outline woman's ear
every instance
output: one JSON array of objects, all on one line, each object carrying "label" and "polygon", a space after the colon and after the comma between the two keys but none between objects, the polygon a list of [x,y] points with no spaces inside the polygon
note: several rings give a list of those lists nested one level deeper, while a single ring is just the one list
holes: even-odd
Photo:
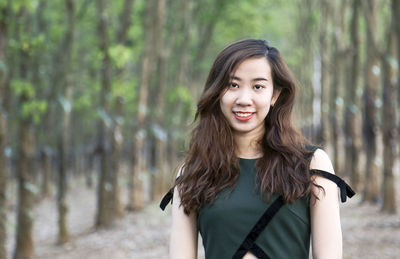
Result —
[{"label": "woman's ear", "polygon": [[275,103],[279,97],[280,93],[281,93],[281,89],[274,89],[273,94],[273,96],[271,100],[271,106],[273,107]]}]

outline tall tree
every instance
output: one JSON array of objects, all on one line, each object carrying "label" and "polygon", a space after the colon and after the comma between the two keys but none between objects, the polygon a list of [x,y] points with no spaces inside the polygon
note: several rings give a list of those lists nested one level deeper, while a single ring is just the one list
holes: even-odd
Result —
[{"label": "tall tree", "polygon": [[341,89],[343,89],[343,72],[345,51],[346,51],[344,43],[344,22],[347,5],[347,0],[343,0],[334,4],[334,30],[332,42],[333,48],[332,55],[332,66],[331,73],[335,75],[331,82],[330,88],[329,109],[329,113],[331,136],[333,151],[333,161],[334,167],[338,174],[341,174],[340,158],[339,154],[341,153],[340,139],[341,135],[341,121],[339,116],[341,107],[340,106],[342,98],[341,97]]},{"label": "tall tree", "polygon": [[300,62],[302,66],[297,66],[296,71],[300,80],[302,91],[299,91],[299,104],[298,108],[303,117],[299,122],[303,132],[308,138],[314,138],[313,119],[314,114],[313,109],[313,100],[315,100],[313,91],[314,87],[312,78],[313,76],[314,60],[315,56],[313,44],[313,39],[315,23],[313,18],[314,2],[313,0],[297,1],[298,9],[299,21],[296,26],[297,28],[297,37],[300,45],[303,51],[299,52],[300,58]]},{"label": "tall tree", "polygon": [[59,134],[59,152],[60,156],[58,184],[58,193],[57,197],[58,203],[58,216],[59,214],[58,223],[58,242],[61,244],[67,243],[69,236],[66,219],[67,219],[68,207],[66,199],[67,189],[68,156],[70,147],[71,117],[73,86],[71,71],[71,59],[73,51],[75,28],[75,0],[65,0],[65,5],[67,12],[67,29],[63,43],[64,46],[64,50],[63,79],[64,96],[60,96],[59,98],[62,108],[62,128]]},{"label": "tall tree", "polygon": [[115,100],[115,117],[112,130],[111,164],[110,181],[113,187],[109,196],[108,197],[110,200],[109,204],[110,204],[109,210],[114,214],[113,219],[124,216],[124,212],[121,200],[120,193],[119,180],[118,178],[120,169],[121,157],[123,142],[123,135],[122,131],[123,121],[123,109],[124,99],[122,96],[118,96]]},{"label": "tall tree", "polygon": [[7,222],[6,211],[6,188],[7,178],[5,150],[6,145],[7,133],[6,108],[4,104],[7,97],[5,94],[9,92],[6,90],[7,84],[6,75],[7,77],[7,69],[5,59],[6,42],[7,36],[8,14],[8,7],[4,3],[0,5],[0,259],[6,259],[6,246],[5,246],[7,238],[6,229]]},{"label": "tall tree", "polygon": [[383,159],[383,199],[382,210],[391,213],[395,213],[397,208],[395,185],[395,179],[393,171],[394,169],[394,163],[396,155],[396,121],[396,110],[395,112],[396,104],[396,99],[395,90],[400,84],[393,79],[396,77],[397,68],[395,57],[395,36],[395,25],[396,21],[395,10],[399,1],[395,0],[392,0],[391,21],[387,31],[386,40],[387,45],[386,52],[382,57],[383,83],[383,106],[382,115],[383,121],[382,130],[384,150]]},{"label": "tall tree", "polygon": [[[111,193],[108,198],[113,199],[109,203],[111,207],[110,208],[115,214],[114,218],[123,216],[123,208],[120,195],[119,178],[118,180],[119,175],[123,142],[124,138],[122,132],[123,122],[124,100],[125,100],[123,96],[120,95],[115,98],[115,106],[113,123],[112,127],[111,152],[111,163],[110,180],[113,187],[110,191]],[[132,23],[132,13],[134,5],[134,0],[125,0],[120,18],[120,26],[117,30],[116,37],[116,44],[121,46],[128,47],[128,31]],[[125,71],[122,67],[116,70],[112,75],[116,77],[122,78]]]},{"label": "tall tree", "polygon": [[117,43],[122,44],[126,44],[128,31],[131,25],[132,21],[131,16],[132,18],[132,13],[135,0],[125,0],[121,16],[120,17],[120,26],[117,31]]},{"label": "tall tree", "polygon": [[[202,78],[207,71],[203,69],[201,71],[199,64],[201,64],[207,55],[207,51],[212,41],[211,40],[215,35],[215,29],[218,23],[224,15],[228,5],[232,1],[224,0],[218,0],[212,1],[208,4],[204,4],[203,1],[183,0],[185,1],[184,5],[189,4],[183,8],[182,11],[187,8],[191,12],[187,13],[183,13],[187,16],[185,19],[185,26],[190,26],[185,28],[185,30],[190,30],[191,26],[192,27],[198,26],[198,38],[199,40],[195,47],[196,51],[194,55],[192,66],[192,71],[190,74],[191,81],[195,82],[199,82],[199,79]],[[207,8],[206,11],[208,11],[206,21],[193,21],[193,25],[189,14],[193,13],[193,16],[200,11],[201,8]],[[195,84],[191,84],[192,86],[191,92],[193,92],[194,100],[198,100],[203,89]],[[195,2],[197,6],[192,12],[191,7]],[[188,33],[188,37],[190,37]]]},{"label": "tall tree", "polygon": [[[14,259],[26,259],[33,258],[34,254],[33,233],[33,221],[34,195],[35,187],[33,183],[34,179],[32,170],[33,166],[34,146],[35,146],[34,139],[32,120],[31,116],[24,107],[28,107],[34,96],[32,91],[33,87],[28,80],[28,66],[30,58],[29,53],[30,49],[29,48],[21,48],[20,53],[21,57],[20,70],[20,80],[19,85],[15,88],[19,88],[19,106],[22,110],[19,120],[19,128],[18,139],[19,137],[18,150],[19,160],[17,164],[18,184],[18,200],[17,227],[16,244],[14,254]],[[20,10],[18,17],[21,19],[23,28],[20,33],[26,35],[30,35],[30,24],[28,11],[25,5]],[[29,40],[24,43],[29,46]]]},{"label": "tall tree", "polygon": [[[191,32],[195,24],[193,18],[195,15],[194,0],[183,0],[179,3],[182,7],[177,15],[178,18],[175,22],[172,31],[178,28],[181,32],[182,36],[182,41],[176,41],[175,44],[179,46],[173,55],[177,61],[177,68],[175,72],[174,85],[181,88],[188,89],[188,78],[191,77],[193,82],[197,81],[196,77],[200,75],[195,73],[189,76],[190,58],[190,43],[193,42]],[[183,127],[184,123],[183,114],[183,104],[182,100],[178,99],[172,108],[172,114],[173,118],[171,123],[173,128],[169,130],[169,139],[168,148],[172,151],[169,155],[170,164],[172,168],[176,168],[179,163],[178,151],[179,149],[179,142],[181,139],[179,129]],[[199,64],[204,57],[204,55],[198,56],[206,49],[209,42],[205,43],[202,39],[197,48],[196,57],[197,62],[193,64],[192,68]],[[212,33],[216,24],[215,17],[212,15],[205,27],[203,28],[199,28],[199,33],[205,33],[204,29],[206,27],[211,30],[206,33]],[[192,83],[190,87],[191,89],[190,93],[196,96],[199,91],[195,89],[195,84]],[[206,6],[199,1],[198,3],[197,9],[199,9]],[[221,1],[215,1],[216,4]],[[181,27],[176,26],[181,24]]]},{"label": "tall tree", "polygon": [[152,199],[158,199],[164,191],[165,184],[167,177],[168,168],[167,163],[167,134],[165,124],[165,120],[163,115],[165,108],[165,94],[167,85],[166,72],[166,58],[167,52],[164,33],[166,6],[166,0],[157,0],[156,17],[154,35],[157,69],[157,85],[158,92],[156,97],[157,99],[157,104],[155,120],[153,124],[153,130],[155,137],[155,155],[156,171],[152,175]]},{"label": "tall tree", "polygon": [[[400,73],[398,69],[397,76],[397,83],[398,81],[397,94],[398,98],[397,100],[398,106],[397,104],[398,124],[398,128],[397,126],[398,134],[398,146],[400,149],[400,107],[399,109],[400,103],[400,89],[399,91],[400,85]],[[395,32],[394,32],[396,36],[397,47],[396,52],[397,50],[397,61],[399,64],[400,60],[400,23],[396,22],[394,26],[395,26]],[[393,1],[392,10],[392,15],[394,15],[394,17],[400,17],[400,5],[399,1]]]},{"label": "tall tree", "polygon": [[[49,133],[47,121],[43,120],[43,124],[39,126],[38,133],[40,139],[41,132],[45,132],[45,143],[40,145],[41,158],[40,159],[42,179],[41,180],[41,197],[47,197],[50,193],[50,185],[52,169],[52,159],[54,156],[54,147],[52,141],[55,140],[48,135],[52,134],[55,136],[59,131],[58,129],[50,132]],[[45,95],[49,89],[47,84],[48,80],[47,73],[43,73],[46,69],[47,64],[46,59],[46,55],[43,55],[43,51],[35,53],[36,54],[32,59],[33,74],[32,83],[40,89],[38,93],[41,96]],[[44,0],[39,0],[38,3],[37,8],[35,8],[36,14],[36,34],[38,38],[42,37],[47,38],[49,30],[49,21],[45,14],[49,10],[48,5],[48,1]],[[58,88],[59,79],[57,75],[53,87],[49,88],[54,91],[55,95]],[[55,96],[54,99],[49,99],[51,104],[55,104],[57,99]],[[46,115],[48,115],[48,110],[46,110]],[[57,65],[52,67],[58,67]],[[54,124],[50,125],[54,127]],[[58,59],[56,65],[59,61]]]},{"label": "tall tree", "polygon": [[330,146],[329,146],[332,142],[329,128],[329,108],[327,104],[329,103],[330,83],[330,56],[330,44],[328,44],[328,40],[330,33],[329,28],[330,30],[331,12],[331,1],[327,0],[321,0],[320,3],[321,14],[320,33],[319,42],[320,40],[321,70],[321,104],[320,108],[321,112],[321,139],[323,144],[329,153]]},{"label": "tall tree", "polygon": [[116,217],[115,211],[111,210],[113,200],[112,191],[111,191],[113,187],[111,179],[110,160],[109,155],[111,147],[110,126],[111,128],[110,109],[111,71],[111,62],[109,52],[108,20],[107,8],[105,0],[97,0],[97,6],[99,17],[98,29],[99,33],[100,50],[102,54],[101,77],[100,109],[101,119],[98,136],[98,147],[100,151],[101,163],[99,184],[98,191],[98,203],[96,223],[96,227],[106,227],[112,225]]},{"label": "tall tree", "polygon": [[365,75],[364,105],[364,115],[363,128],[364,142],[366,154],[365,175],[367,181],[364,190],[364,201],[377,202],[380,196],[379,173],[379,169],[377,163],[377,108],[376,104],[378,98],[377,93],[379,82],[380,68],[376,37],[377,37],[377,0],[368,0],[366,1],[362,1],[363,5],[364,15],[366,23],[366,52]]},{"label": "tall tree", "polygon": [[[113,128],[112,133],[112,155],[111,180],[114,187],[112,190],[114,199],[112,203],[113,205],[112,210],[116,212],[118,216],[123,217],[123,208],[120,195],[120,190],[119,185],[118,178],[120,167],[123,138],[122,130],[123,122],[124,96],[117,96],[115,102],[115,116]],[[116,37],[117,41],[116,43],[123,46],[128,46],[128,31],[131,26],[132,22],[132,13],[135,1],[133,0],[125,0],[124,2],[120,23],[120,27],[118,28]],[[121,78],[125,71],[121,69],[117,73]]]},{"label": "tall tree", "polygon": [[152,71],[152,67],[154,59],[154,55],[153,51],[154,47],[153,35],[154,27],[152,16],[154,9],[154,0],[146,1],[145,22],[145,45],[141,68],[141,81],[139,90],[138,109],[136,120],[136,128],[134,134],[134,156],[132,170],[129,181],[130,185],[130,190],[127,210],[133,210],[142,208],[144,200],[143,189],[142,175],[145,174],[146,168],[146,158],[144,152],[144,146],[147,138],[146,123],[148,116],[148,93]]},{"label": "tall tree", "polygon": [[360,191],[362,187],[361,171],[359,167],[359,160],[361,144],[361,137],[358,133],[361,128],[360,98],[358,97],[359,87],[359,73],[360,63],[359,56],[360,43],[359,36],[359,9],[361,4],[360,0],[352,0],[352,16],[350,26],[350,38],[351,42],[349,54],[350,60],[350,73],[347,74],[347,85],[345,95],[345,114],[344,118],[345,126],[344,124],[345,138],[345,169],[350,172],[352,186],[357,190]]},{"label": "tall tree", "polygon": [[41,187],[41,196],[44,197],[48,196],[50,194],[50,190],[49,185],[50,187],[51,169],[51,156],[52,154],[51,149],[48,145],[41,150],[41,162],[42,168],[41,168],[43,172]]}]

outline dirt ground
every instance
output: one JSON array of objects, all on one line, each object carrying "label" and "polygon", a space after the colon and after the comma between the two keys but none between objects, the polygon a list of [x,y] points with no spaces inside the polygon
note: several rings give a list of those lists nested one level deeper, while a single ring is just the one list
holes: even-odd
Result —
[{"label": "dirt ground", "polygon": [[[55,198],[48,198],[38,202],[34,215],[35,220],[34,231],[35,252],[36,258],[45,259],[62,259],[73,258],[96,259],[114,259],[131,258],[135,259],[168,258],[168,248],[170,217],[170,206],[164,213],[158,208],[158,204],[150,204],[143,210],[139,212],[128,213],[111,229],[103,229],[97,230],[93,228],[95,216],[96,200],[95,189],[86,189],[82,180],[70,184],[69,196],[69,209],[68,221],[71,239],[66,245],[60,246],[56,245],[57,229],[57,216]],[[360,205],[360,197],[356,197],[341,206],[344,254],[344,258],[362,259],[375,258],[383,259],[388,258],[400,258],[400,214],[394,215],[381,214],[379,207],[365,204]],[[9,258],[12,258],[12,252],[15,242],[15,208],[11,207],[8,217],[8,233],[9,239],[7,243]],[[201,242],[199,248],[200,258],[204,258]]]}]

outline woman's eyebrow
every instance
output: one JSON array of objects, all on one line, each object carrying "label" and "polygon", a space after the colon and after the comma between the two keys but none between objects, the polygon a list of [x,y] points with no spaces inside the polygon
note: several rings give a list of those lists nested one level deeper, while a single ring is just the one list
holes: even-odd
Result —
[{"label": "woman's eyebrow", "polygon": [[[251,80],[252,81],[270,81],[266,78],[260,77],[258,77]],[[231,76],[231,80],[242,81],[242,79],[236,76]]]}]

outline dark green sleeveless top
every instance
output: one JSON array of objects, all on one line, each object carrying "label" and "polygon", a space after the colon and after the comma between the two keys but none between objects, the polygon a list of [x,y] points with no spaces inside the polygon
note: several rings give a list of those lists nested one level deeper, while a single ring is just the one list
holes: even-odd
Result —
[{"label": "dark green sleeveless top", "polygon": [[[277,196],[273,195],[268,203],[264,201],[255,186],[256,174],[255,165],[256,159],[239,159],[240,173],[238,180],[230,194],[231,188],[224,189],[217,197],[216,201],[211,205],[204,205],[200,210],[198,216],[198,228],[202,237],[205,250],[206,259],[230,259],[234,254],[254,225],[271,203],[275,200]],[[287,258],[305,259],[309,259],[310,237],[310,220],[308,199],[306,197],[298,199],[294,204],[287,204],[282,207],[272,219],[270,223],[257,239],[256,244],[273,259],[289,259]]]}]

